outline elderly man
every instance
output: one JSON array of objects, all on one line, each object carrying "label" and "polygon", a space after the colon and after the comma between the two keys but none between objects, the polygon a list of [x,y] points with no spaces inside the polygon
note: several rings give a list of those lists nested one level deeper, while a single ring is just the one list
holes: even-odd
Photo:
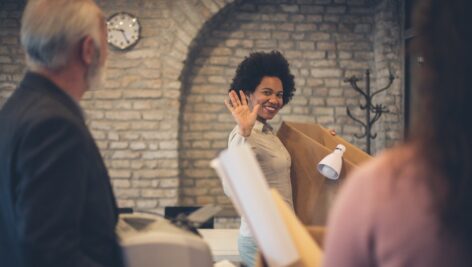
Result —
[{"label": "elderly man", "polygon": [[101,79],[101,73],[107,57],[106,26],[103,14],[92,0],[30,0],[27,5],[22,18],[21,41],[27,55],[28,72],[19,86],[0,111],[0,235],[0,265],[6,267],[27,266],[62,267],[85,266],[104,266],[117,267],[123,265],[115,230],[118,215],[115,200],[107,171],[93,139],[85,124],[78,102],[86,90],[92,89]]}]

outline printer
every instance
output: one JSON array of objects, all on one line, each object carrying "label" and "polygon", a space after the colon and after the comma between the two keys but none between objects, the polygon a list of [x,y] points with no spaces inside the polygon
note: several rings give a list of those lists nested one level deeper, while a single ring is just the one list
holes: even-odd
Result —
[{"label": "printer", "polygon": [[206,242],[199,236],[195,234],[177,227],[164,218],[152,214],[142,213],[131,213],[129,214],[121,214],[117,227],[117,232],[123,252],[127,267],[188,267],[192,266],[207,267],[214,266],[210,249]]}]

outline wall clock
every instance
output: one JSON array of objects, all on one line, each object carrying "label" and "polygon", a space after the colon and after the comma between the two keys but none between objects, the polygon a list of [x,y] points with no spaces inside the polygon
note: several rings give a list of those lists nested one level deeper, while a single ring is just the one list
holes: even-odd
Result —
[{"label": "wall clock", "polygon": [[107,19],[108,37],[108,43],[114,48],[118,50],[126,50],[131,48],[137,44],[141,36],[141,27],[138,19],[133,15],[129,13],[124,12],[120,12],[112,15]]}]

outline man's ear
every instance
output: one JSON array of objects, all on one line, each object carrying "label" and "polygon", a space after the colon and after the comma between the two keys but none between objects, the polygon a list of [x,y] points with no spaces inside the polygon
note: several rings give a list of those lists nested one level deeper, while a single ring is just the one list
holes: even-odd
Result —
[{"label": "man's ear", "polygon": [[87,37],[84,37],[80,45],[80,56],[82,61],[87,65],[88,65],[92,64],[93,60],[94,57],[96,52],[94,40],[89,36],[85,36]]}]

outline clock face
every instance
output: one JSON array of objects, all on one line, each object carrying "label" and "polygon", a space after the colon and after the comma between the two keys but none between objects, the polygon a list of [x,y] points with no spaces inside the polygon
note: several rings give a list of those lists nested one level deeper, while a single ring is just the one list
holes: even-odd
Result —
[{"label": "clock face", "polygon": [[134,46],[139,41],[140,37],[140,25],[138,19],[134,16],[128,13],[121,12],[112,15],[107,21],[108,35],[108,43],[114,48],[121,50],[125,50],[130,48]]}]

